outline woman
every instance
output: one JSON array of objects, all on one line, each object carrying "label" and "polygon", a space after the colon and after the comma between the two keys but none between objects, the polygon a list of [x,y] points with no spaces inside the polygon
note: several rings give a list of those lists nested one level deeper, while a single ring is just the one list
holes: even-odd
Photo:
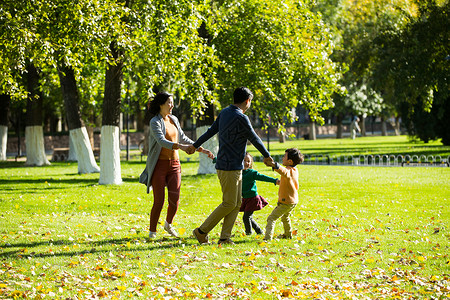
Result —
[{"label": "woman", "polygon": [[[171,114],[174,106],[173,101],[173,96],[166,92],[159,92],[150,103],[150,112],[155,116],[150,120],[149,150],[145,169],[140,177],[139,182],[147,185],[147,194],[153,188],[154,201],[150,218],[150,229],[149,238],[156,238],[157,225],[165,199],[165,186],[167,186],[168,192],[168,206],[167,215],[164,228],[170,235],[177,237],[178,235],[172,225],[173,220],[178,209],[181,183],[181,168],[177,149],[182,150],[191,155],[189,146],[194,142],[186,136],[180,126],[178,119]],[[214,157],[211,151],[201,148],[196,151],[207,154],[210,158]]]}]

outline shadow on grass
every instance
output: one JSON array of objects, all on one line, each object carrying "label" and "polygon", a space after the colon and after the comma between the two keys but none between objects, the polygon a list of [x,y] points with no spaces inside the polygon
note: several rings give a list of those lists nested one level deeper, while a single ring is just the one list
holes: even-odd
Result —
[{"label": "shadow on grass", "polygon": [[[12,187],[2,187],[3,190],[12,190],[16,191],[23,188],[20,186],[27,185],[33,185],[33,189],[28,191],[24,191],[24,193],[32,193],[38,190],[63,189],[67,187],[56,186],[52,186],[52,184],[58,185],[61,184],[65,184],[69,185],[67,188],[71,188],[75,185],[80,186],[91,186],[99,183],[97,178],[77,178],[55,179],[51,178],[43,179],[17,178],[13,178],[11,179],[0,179],[0,186],[4,185],[8,185]],[[38,187],[40,185],[48,185],[46,186]]]},{"label": "shadow on grass", "polygon": [[[128,161],[121,161],[121,164],[128,165],[142,165],[142,169],[146,168],[145,167],[146,162],[146,158],[145,158],[141,161],[132,160]],[[181,159],[180,162],[182,164],[192,164],[199,163],[199,161],[197,160],[191,160]]]},{"label": "shadow on grass", "polygon": [[15,162],[17,161],[1,161],[0,164],[0,169],[5,168],[59,168],[63,166],[69,166],[67,165],[73,166],[77,166],[77,162],[56,162],[50,161],[51,165],[35,166],[25,165],[25,162],[21,161]]},{"label": "shadow on grass", "polygon": [[[152,251],[158,249],[164,249],[183,248],[187,246],[192,246],[196,245],[200,246],[194,237],[176,238],[168,238],[164,237],[159,239],[149,240],[144,244],[141,243],[137,246],[134,244],[129,247],[126,244],[135,240],[131,238],[113,239],[108,239],[97,241],[91,241],[79,243],[76,244],[83,244],[88,249],[77,251],[71,251],[49,252],[49,250],[39,251],[33,251],[33,248],[43,246],[52,246],[55,250],[55,246],[67,245],[68,246],[73,245],[75,241],[64,240],[52,241],[47,241],[24,243],[9,243],[1,245],[2,249],[13,248],[22,248],[0,253],[0,258],[9,258],[14,256],[16,258],[27,259],[35,257],[43,258],[50,257],[70,257],[78,255],[100,253],[107,253],[111,251],[129,252],[142,251]],[[108,249],[95,248],[104,245],[116,245],[112,250],[110,246]],[[237,243],[235,244],[245,243],[245,240]],[[217,246],[217,244],[209,244],[212,246]]]}]

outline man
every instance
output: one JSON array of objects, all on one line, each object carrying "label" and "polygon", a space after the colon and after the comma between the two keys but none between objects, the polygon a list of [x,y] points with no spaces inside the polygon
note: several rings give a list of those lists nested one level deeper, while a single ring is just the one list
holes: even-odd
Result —
[{"label": "man", "polygon": [[243,162],[245,156],[248,139],[259,151],[264,157],[264,163],[267,164],[274,162],[261,140],[255,132],[250,122],[248,117],[244,114],[250,106],[253,95],[251,91],[245,87],[240,87],[235,90],[233,96],[234,100],[234,104],[223,109],[209,129],[192,145],[192,152],[206,141],[218,133],[219,137],[219,149],[216,164],[217,174],[220,182],[223,195],[222,202],[199,227],[192,232],[200,244],[209,243],[208,234],[223,218],[223,226],[218,244],[234,244],[230,237],[236,219],[241,205],[242,176]]},{"label": "man", "polygon": [[358,123],[360,120],[359,118],[355,116],[350,126],[351,138],[354,139],[356,138],[357,132],[358,130],[358,134],[360,132],[360,128],[358,124]]}]

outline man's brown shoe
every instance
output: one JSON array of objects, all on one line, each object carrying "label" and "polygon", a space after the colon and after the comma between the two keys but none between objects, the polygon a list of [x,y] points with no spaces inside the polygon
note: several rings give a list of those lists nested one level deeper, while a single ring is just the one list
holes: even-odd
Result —
[{"label": "man's brown shoe", "polygon": [[197,239],[200,244],[208,244],[209,242],[208,238],[208,234],[202,234],[199,232],[199,228],[197,228],[193,230],[193,234],[196,239]]},{"label": "man's brown shoe", "polygon": [[279,239],[292,239],[292,235],[281,234],[276,237]]},{"label": "man's brown shoe", "polygon": [[218,243],[220,245],[233,245],[235,244],[232,240],[228,238],[229,239],[223,240],[219,240]]}]

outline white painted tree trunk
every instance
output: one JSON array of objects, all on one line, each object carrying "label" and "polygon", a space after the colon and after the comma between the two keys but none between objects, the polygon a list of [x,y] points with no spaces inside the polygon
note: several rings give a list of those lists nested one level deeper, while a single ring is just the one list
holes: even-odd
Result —
[{"label": "white painted tree trunk", "polygon": [[6,155],[7,147],[7,139],[8,127],[3,125],[0,125],[0,137],[1,141],[0,146],[0,161],[6,161],[7,159]]},{"label": "white painted tree trunk", "polygon": [[149,141],[150,127],[148,125],[144,125],[144,139],[142,149],[142,154],[146,155],[146,156],[148,155],[149,147]]},{"label": "white painted tree trunk", "polygon": [[311,122],[310,124],[309,139],[312,140],[316,140],[316,127],[315,122]]},{"label": "white painted tree trunk", "polygon": [[381,127],[382,131],[382,136],[387,136],[387,128],[386,121],[382,119]]},{"label": "white painted tree trunk", "polygon": [[72,136],[69,133],[69,152],[67,160],[70,161],[77,161],[77,157],[74,143],[73,142]]},{"label": "white painted tree trunk", "polygon": [[25,165],[32,166],[37,166],[50,165],[45,152],[44,141],[43,126],[26,126],[25,131],[25,135],[26,153],[27,159]]},{"label": "white painted tree trunk", "polygon": [[121,176],[120,155],[120,150],[119,127],[117,126],[106,125],[101,127],[100,163],[100,173],[99,184],[121,184],[122,182]]},{"label": "white painted tree trunk", "polygon": [[86,127],[79,128],[70,130],[70,137],[73,143],[76,155],[78,162],[78,174],[97,173],[101,171],[97,164],[93,153],[87,132]]},{"label": "white painted tree trunk", "polygon": [[[216,173],[215,164],[211,162],[213,161],[205,154],[201,153],[199,153],[199,163],[198,174],[212,174]],[[219,146],[217,134],[203,144],[202,147],[209,150],[216,156],[218,152]],[[197,128],[196,127],[196,131],[197,137],[199,137],[205,132],[206,132],[209,127],[210,126],[202,126]]]}]

